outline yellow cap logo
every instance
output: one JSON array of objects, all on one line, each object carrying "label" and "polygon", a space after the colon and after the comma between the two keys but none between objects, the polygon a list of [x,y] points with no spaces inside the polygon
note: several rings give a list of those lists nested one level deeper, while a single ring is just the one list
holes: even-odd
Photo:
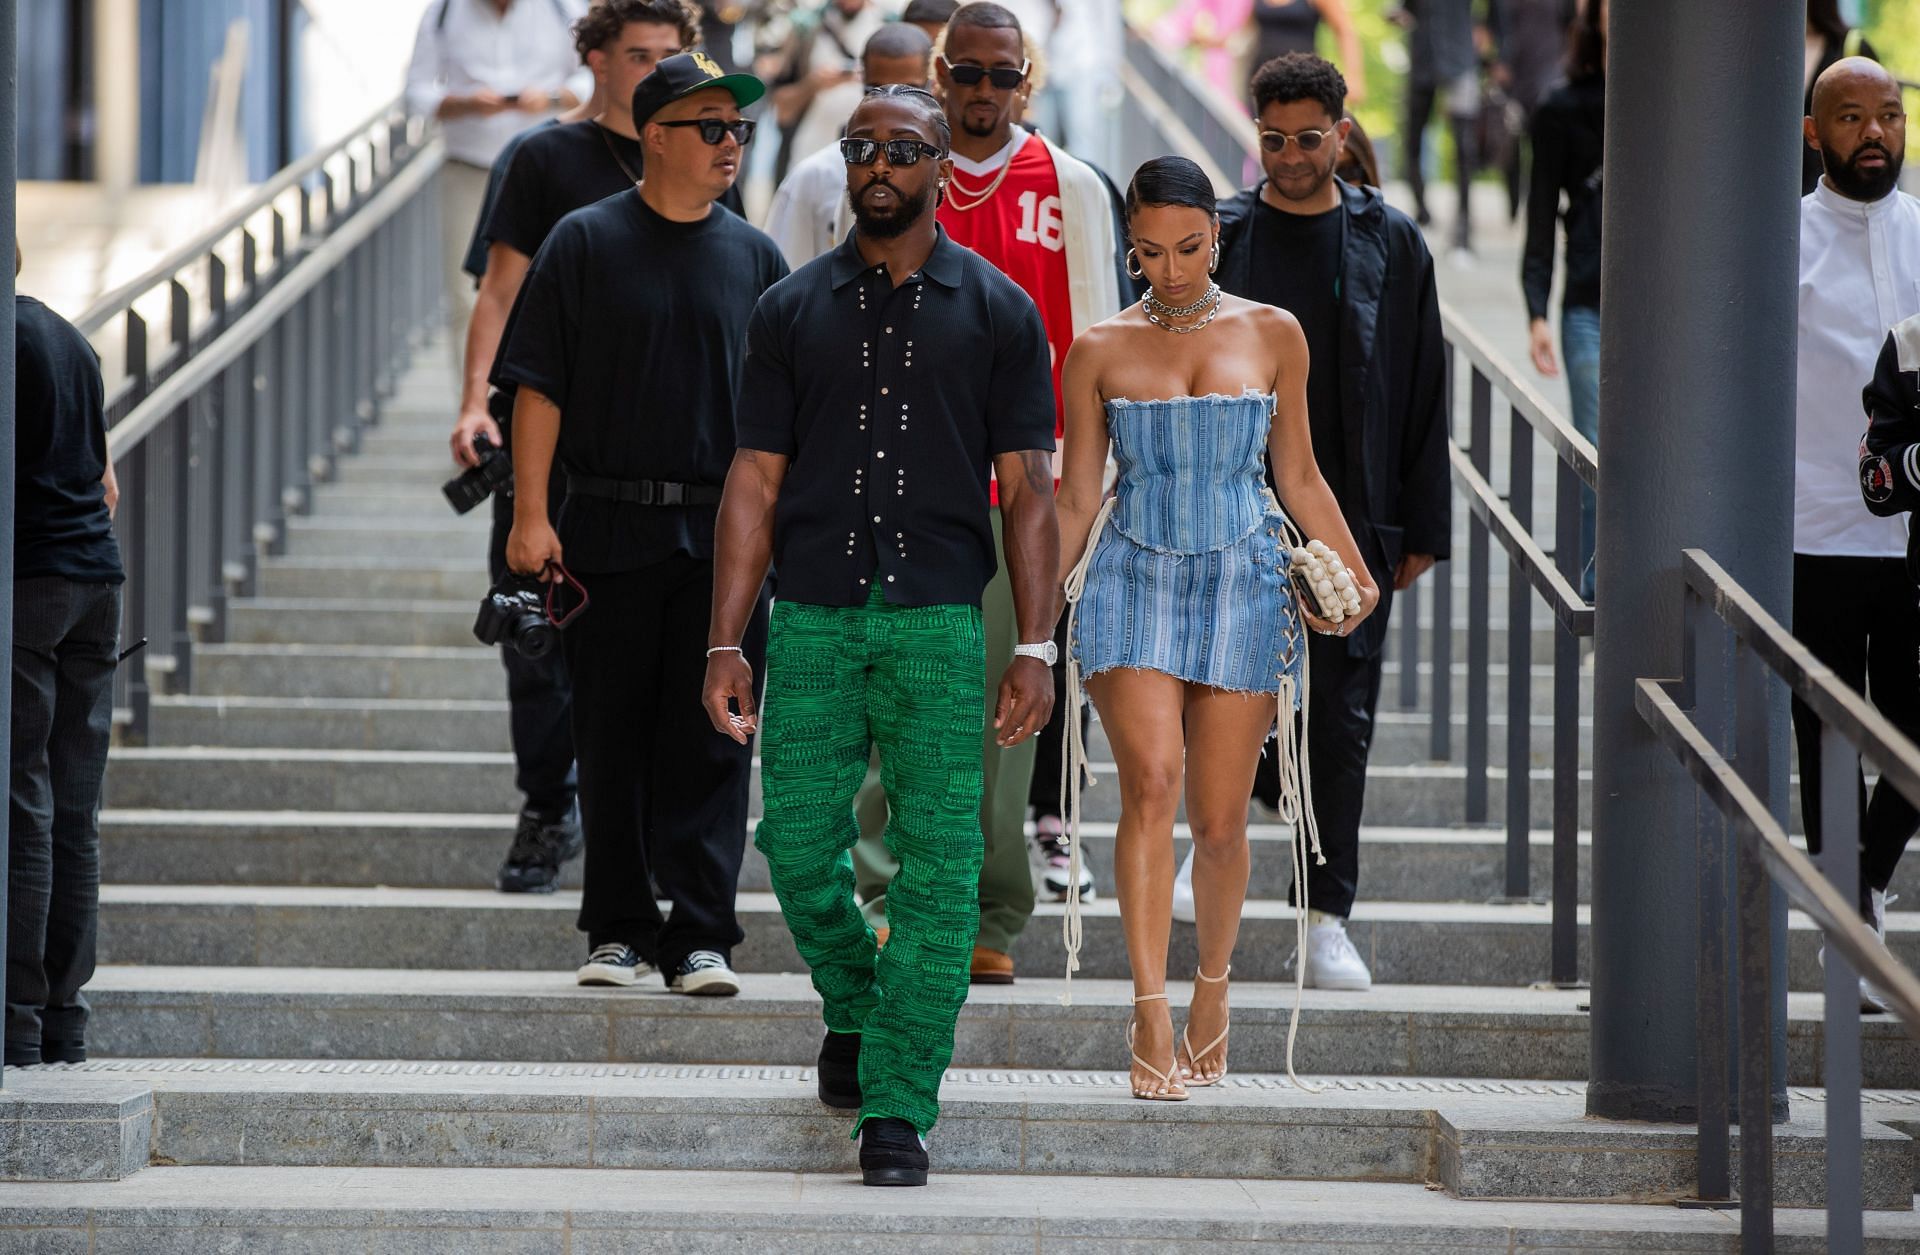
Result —
[{"label": "yellow cap logo", "polygon": [[723,72],[718,65],[702,52],[697,51],[691,54],[696,65],[710,78],[716,78],[723,77]]}]

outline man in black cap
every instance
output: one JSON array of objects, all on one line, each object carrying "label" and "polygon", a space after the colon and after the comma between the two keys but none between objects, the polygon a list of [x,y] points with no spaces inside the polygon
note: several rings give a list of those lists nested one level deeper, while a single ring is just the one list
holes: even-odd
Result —
[{"label": "man in black cap", "polygon": [[[738,992],[729,952],[743,938],[733,906],[746,829],[750,750],[708,727],[700,704],[712,590],[714,515],[734,448],[732,418],[748,319],[758,297],[788,269],[772,241],[714,203],[735,181],[755,125],[740,115],[764,90],[751,75],[725,75],[711,59],[698,53],[669,57],[633,91],[633,121],[645,150],[646,173],[639,186],[563,217],[538,250],[513,312],[494,383],[518,388],[510,436],[515,470],[515,513],[506,556],[512,570],[553,580],[570,570],[591,600],[562,638],[574,687],[572,716],[586,854],[580,926],[591,950],[579,983],[629,985],[657,966],[673,990],[699,995]],[[547,513],[549,477],[557,453],[568,493],[556,530]],[[764,591],[740,646],[757,659],[766,635]],[[674,906],[663,922],[649,879]]]}]

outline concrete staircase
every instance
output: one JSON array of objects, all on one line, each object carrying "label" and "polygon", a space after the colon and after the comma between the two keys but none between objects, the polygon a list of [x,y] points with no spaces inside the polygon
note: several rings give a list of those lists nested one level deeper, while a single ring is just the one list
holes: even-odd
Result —
[{"label": "concrete staircase", "polygon": [[[1312,1093],[1283,1079],[1294,921],[1286,907],[1287,830],[1255,825],[1253,888],[1235,964],[1233,1076],[1183,1105],[1135,1103],[1125,1090],[1126,963],[1109,879],[1117,792],[1109,781],[1087,796],[1101,900],[1090,907],[1072,1006],[1061,1006],[1060,907],[1043,906],[1017,948],[1018,985],[976,991],[961,1018],[929,1191],[862,1191],[844,1121],[811,1098],[818,1007],[751,849],[741,883],[743,995],[723,1002],[574,986],[578,864],[552,897],[503,897],[487,887],[512,831],[513,793],[500,662],[469,635],[484,577],[485,512],[456,519],[438,495],[451,386],[442,351],[428,351],[363,441],[229,614],[229,640],[195,650],[193,691],[156,698],[149,745],[115,750],[102,820],[105,876],[91,1063],[10,1073],[0,1103],[0,1177],[60,1179],[0,1193],[0,1248],[171,1251],[226,1249],[414,1251],[859,1250],[911,1241],[926,1251],[1210,1249],[1260,1242],[1300,1250],[1732,1249],[1736,1226],[1722,1215],[1660,1205],[1692,1188],[1690,1131],[1583,1119],[1587,1040],[1583,993],[1546,988],[1549,914],[1543,905],[1499,903],[1502,833],[1461,827],[1463,770],[1426,761],[1426,715],[1398,711],[1390,670],[1372,771],[1355,938],[1380,983],[1370,994],[1306,993],[1296,1062]],[[1920,1050],[1881,1017],[1866,1023],[1868,1231],[1881,1250],[1920,1241],[1914,1201]],[[1817,1206],[1822,1190],[1818,936],[1797,918],[1790,942],[1792,1123],[1777,1130],[1781,1203]],[[1549,671],[1536,665],[1534,816],[1548,815]],[[1819,1215],[1785,1213],[1780,1249],[1820,1249]],[[1892,913],[1889,943],[1920,965],[1920,913]],[[1192,929],[1179,926],[1170,970],[1193,968]],[[1534,834],[1535,889],[1549,876],[1548,833]],[[1492,709],[1504,711],[1505,668],[1494,669]],[[1552,656],[1544,624],[1534,632],[1537,665]],[[1456,665],[1454,712],[1464,711],[1464,665]],[[30,1127],[43,1153],[19,1152]]]}]

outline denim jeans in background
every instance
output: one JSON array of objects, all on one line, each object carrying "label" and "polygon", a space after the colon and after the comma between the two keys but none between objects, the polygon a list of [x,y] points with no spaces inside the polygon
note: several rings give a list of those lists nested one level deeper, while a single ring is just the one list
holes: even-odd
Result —
[{"label": "denim jeans in background", "polygon": [[[1564,365],[1570,394],[1573,425],[1579,433],[1597,444],[1598,425],[1600,353],[1600,331],[1599,310],[1589,307],[1568,307],[1562,310],[1561,336]],[[1594,491],[1583,484],[1581,490],[1580,562],[1581,577],[1580,588],[1584,598],[1591,601],[1594,595],[1594,557],[1596,538],[1596,497]]]},{"label": "denim jeans in background", "polygon": [[14,581],[5,1049],[11,1063],[36,1064],[42,1057],[72,1059],[83,1046],[89,1006],[81,992],[95,968],[100,860],[98,814],[109,744],[122,588],[118,584],[78,582],[53,576]]}]

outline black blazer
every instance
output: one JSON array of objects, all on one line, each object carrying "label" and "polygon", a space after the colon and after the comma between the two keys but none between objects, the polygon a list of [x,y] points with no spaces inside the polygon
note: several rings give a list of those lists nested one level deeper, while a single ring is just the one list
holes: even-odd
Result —
[{"label": "black blazer", "polygon": [[[1446,362],[1432,258],[1414,221],[1388,204],[1377,190],[1339,183],[1347,218],[1339,273],[1341,410],[1346,433],[1345,480],[1330,484],[1385,599],[1400,558],[1407,552],[1449,557],[1451,537],[1451,471],[1447,448],[1450,410]],[[1250,223],[1263,182],[1220,204],[1221,258],[1216,278],[1224,290],[1244,297],[1251,289]],[[1351,640],[1355,653],[1376,650],[1384,639],[1385,615],[1374,615]]]}]

